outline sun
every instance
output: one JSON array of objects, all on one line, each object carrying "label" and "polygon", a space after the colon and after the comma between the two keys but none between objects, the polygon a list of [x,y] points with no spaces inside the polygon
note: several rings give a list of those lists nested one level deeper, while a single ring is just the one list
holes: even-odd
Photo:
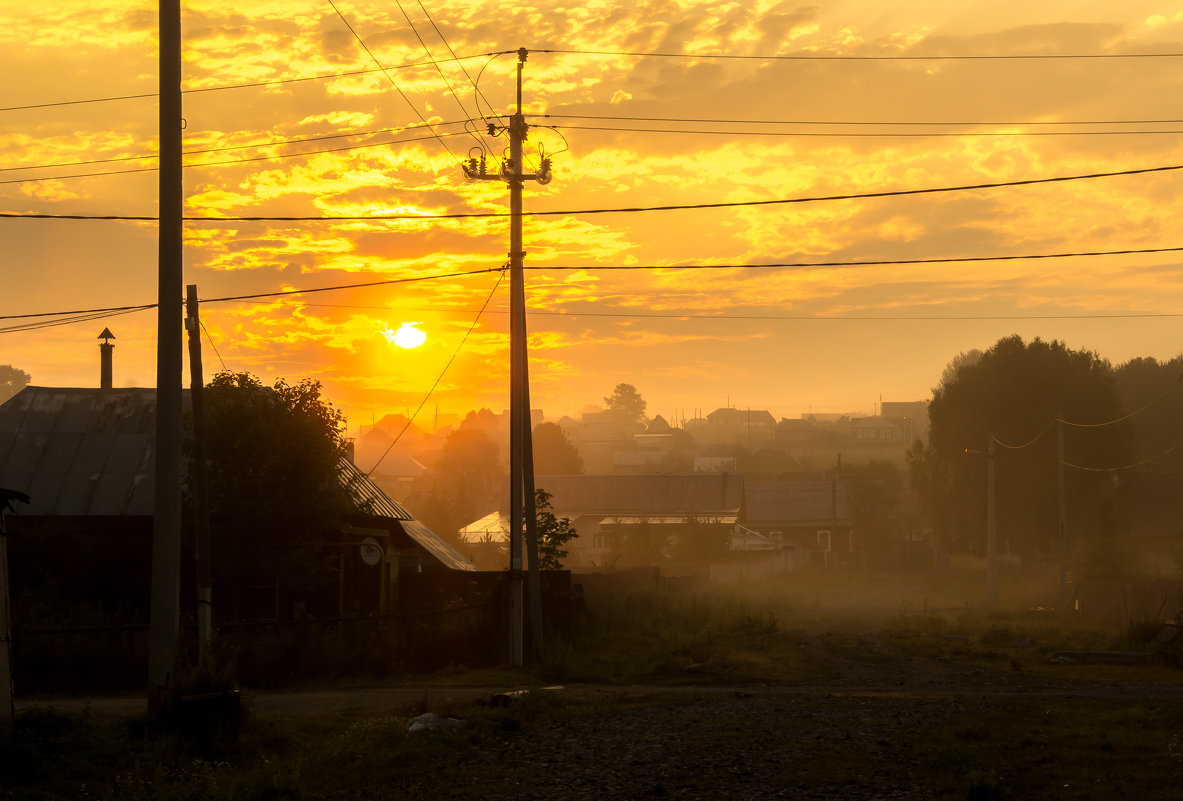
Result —
[{"label": "sun", "polygon": [[426,333],[416,328],[422,322],[404,322],[396,332],[386,327],[382,332],[389,342],[404,349],[411,349],[419,347],[426,342]]}]

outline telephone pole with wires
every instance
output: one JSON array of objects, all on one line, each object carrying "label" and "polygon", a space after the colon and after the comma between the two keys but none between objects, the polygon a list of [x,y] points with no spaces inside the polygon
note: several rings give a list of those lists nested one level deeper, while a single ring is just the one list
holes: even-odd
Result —
[{"label": "telephone pole with wires", "polygon": [[510,190],[511,227],[509,261],[511,284],[510,313],[511,389],[510,516],[510,591],[511,595],[510,644],[510,661],[515,668],[523,665],[523,517],[529,556],[528,560],[531,636],[534,656],[542,656],[541,598],[538,556],[526,331],[522,232],[523,184],[529,179],[543,186],[552,179],[550,158],[543,158],[537,173],[525,173],[522,153],[528,130],[522,110],[522,73],[529,51],[522,47],[518,52],[516,83],[516,108],[507,127],[501,128],[490,122],[489,134],[508,133],[511,151],[496,173],[488,173],[484,152],[479,159],[472,157],[462,167],[468,181],[495,180],[506,182]]}]

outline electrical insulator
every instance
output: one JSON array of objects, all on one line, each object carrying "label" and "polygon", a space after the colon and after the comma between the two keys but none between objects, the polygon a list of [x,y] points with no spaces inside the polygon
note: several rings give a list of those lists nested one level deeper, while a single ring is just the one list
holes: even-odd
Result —
[{"label": "electrical insulator", "polygon": [[551,170],[552,162],[550,158],[543,158],[536,179],[538,184],[544,185],[550,182],[553,176]]}]

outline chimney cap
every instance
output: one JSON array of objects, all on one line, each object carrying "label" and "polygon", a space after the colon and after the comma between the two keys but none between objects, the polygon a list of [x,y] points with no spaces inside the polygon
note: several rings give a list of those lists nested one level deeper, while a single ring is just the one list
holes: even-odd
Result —
[{"label": "chimney cap", "polygon": [[97,338],[107,340],[116,338],[114,334],[110,332],[109,328],[105,327],[101,333],[99,334]]}]

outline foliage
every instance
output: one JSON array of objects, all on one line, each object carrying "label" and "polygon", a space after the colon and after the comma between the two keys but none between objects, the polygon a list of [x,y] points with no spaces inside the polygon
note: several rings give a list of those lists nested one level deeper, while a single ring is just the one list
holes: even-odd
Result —
[{"label": "foliage", "polygon": [[1183,440],[1183,416],[1178,415],[1179,395],[1183,393],[1183,355],[1160,363],[1153,358],[1135,358],[1117,367],[1114,373],[1117,392],[1123,408],[1127,413],[1139,412],[1131,418],[1135,449],[1135,459],[1148,471],[1179,475],[1183,470],[1183,450],[1170,447]]},{"label": "foliage", "polygon": [[872,555],[885,556],[898,544],[902,526],[902,503],[904,495],[904,484],[901,469],[891,462],[879,460],[847,468],[850,480],[851,501],[854,527],[859,548]]},{"label": "foliage", "polygon": [[[1058,527],[1056,418],[1094,425],[1123,417],[1110,366],[1093,352],[1071,350],[1061,342],[1036,339],[1027,344],[1017,335],[1001,339],[975,362],[966,361],[956,369],[952,381],[937,388],[930,404],[930,438],[936,465],[927,465],[928,455],[919,452],[913,460],[917,470],[932,468],[945,475],[917,488],[930,494],[921,504],[933,511],[942,503],[934,494],[946,486],[950,504],[950,532],[938,532],[942,540],[976,552],[984,551],[987,459],[983,454],[991,437],[1016,447],[995,447],[997,522],[1001,550],[1030,556],[1054,554]],[[1084,428],[1066,428],[1064,459],[1069,464],[1104,467],[1128,464],[1131,456],[1130,427],[1125,423]],[[1109,474],[1071,469],[1067,475],[1067,499],[1071,529],[1087,537],[1095,527],[1100,504],[1115,495]]]},{"label": "foliage", "polygon": [[417,514],[428,526],[441,535],[454,541],[458,530],[495,508],[495,493],[500,484],[501,470],[498,458],[499,448],[482,427],[463,425],[449,435],[431,472],[431,488],[422,506],[416,509]]},{"label": "foliage", "polygon": [[576,447],[570,440],[564,430],[557,423],[541,423],[533,429],[532,436],[535,475],[575,475],[583,473],[583,461]]},{"label": "foliage", "polygon": [[609,411],[618,412],[628,420],[639,422],[645,419],[645,411],[647,404],[633,385],[626,383],[619,383],[611,395],[603,399]]},{"label": "foliage", "polygon": [[540,570],[555,570],[562,569],[562,560],[569,554],[565,546],[569,541],[577,536],[577,532],[572,526],[569,518],[557,518],[553,512],[551,502],[552,495],[544,489],[538,487],[535,491],[535,512],[538,541],[539,565]]},{"label": "foliage", "polygon": [[221,372],[208,383],[204,396],[215,581],[270,583],[278,578],[283,585],[307,588],[328,580],[316,557],[325,538],[356,507],[350,493],[339,481],[339,461],[344,455],[344,416],[320,395],[320,384],[307,378],[291,386],[281,378],[268,388],[255,376],[245,373]]},{"label": "foliage", "polygon": [[31,375],[11,365],[0,365],[0,403],[4,403],[30,383]]}]

